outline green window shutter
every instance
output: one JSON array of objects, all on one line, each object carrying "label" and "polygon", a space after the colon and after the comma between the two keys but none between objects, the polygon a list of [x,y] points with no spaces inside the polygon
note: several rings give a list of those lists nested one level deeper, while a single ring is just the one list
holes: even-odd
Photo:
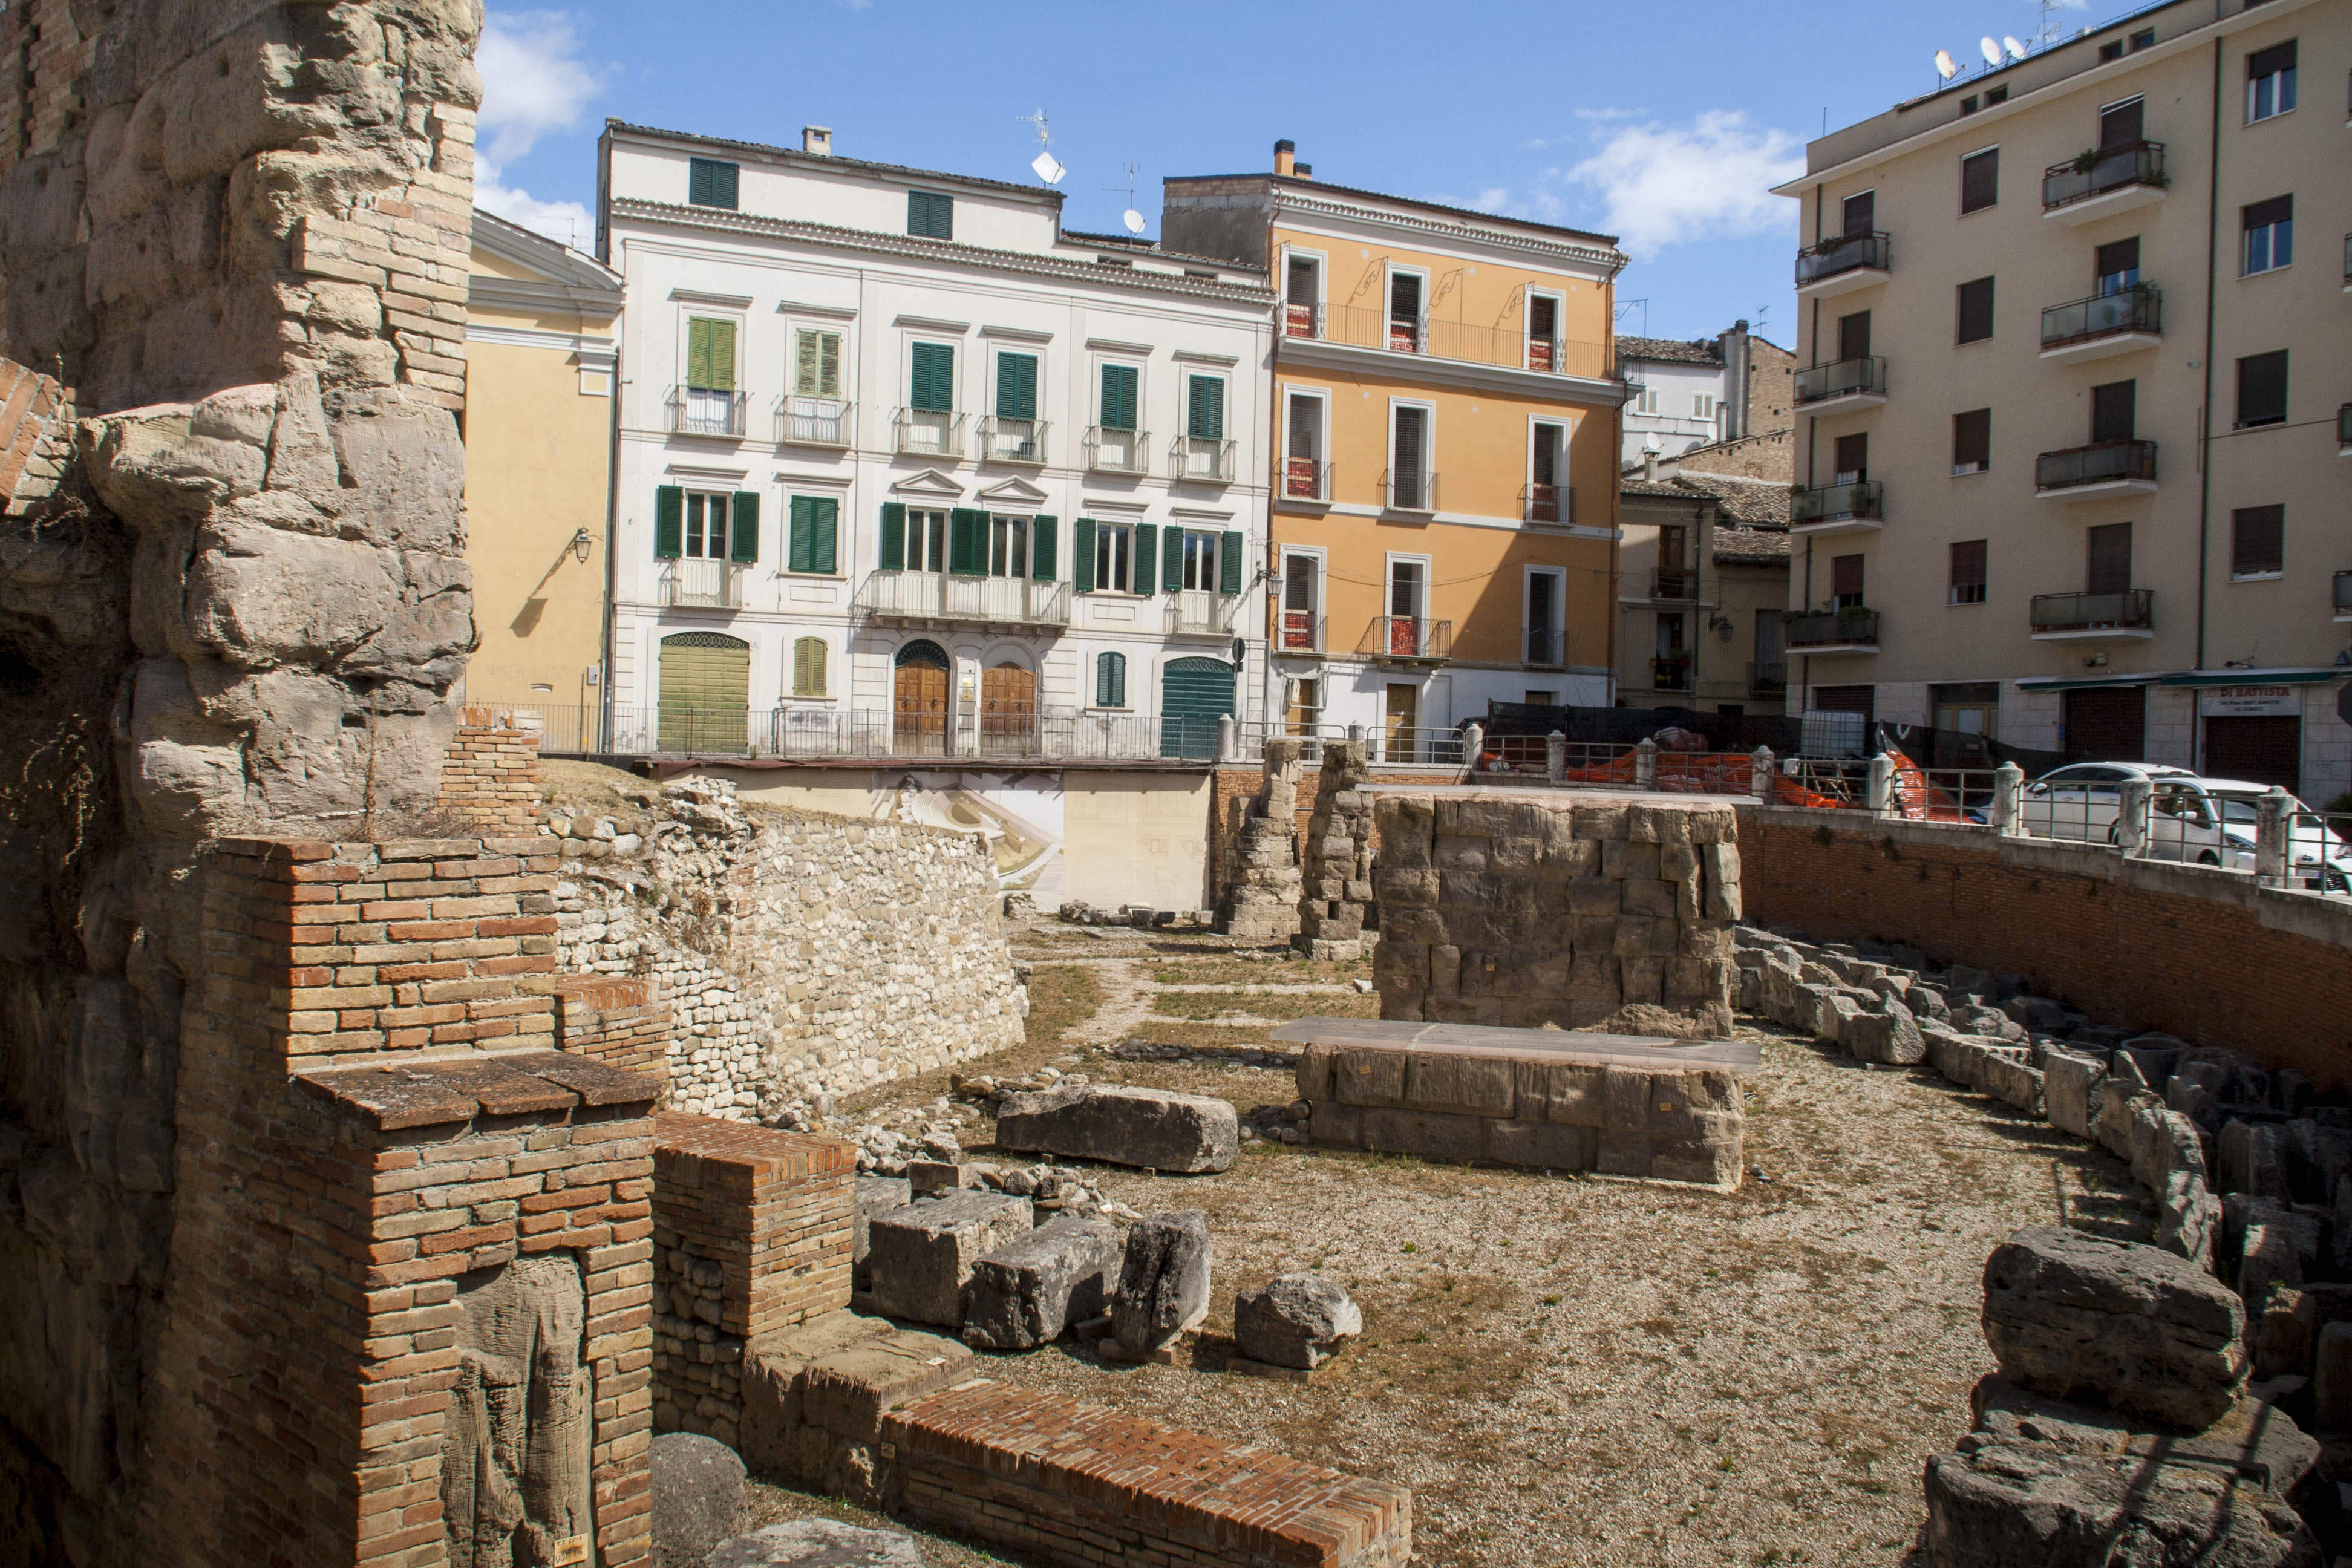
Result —
[{"label": "green window shutter", "polygon": [[881,506],[881,532],[879,562],[881,570],[900,571],[905,569],[905,546],[906,508],[902,503],[889,502]]},{"label": "green window shutter", "polygon": [[950,511],[948,569],[952,575],[986,576],[988,570],[987,531],[989,515],[983,511],[967,509],[954,509]]},{"label": "green window shutter", "polygon": [[760,510],[760,495],[755,492],[734,492],[730,510],[730,552],[732,560],[740,563],[754,563],[759,560]]},{"label": "green window shutter", "polygon": [[1162,584],[1167,592],[1178,592],[1182,585],[1183,554],[1185,534],[1182,529],[1171,526],[1165,531],[1163,538]]},{"label": "green window shutter", "polygon": [[840,392],[840,333],[803,330],[796,334],[794,393],[799,395],[836,398]]},{"label": "green window shutter", "polygon": [[1048,515],[1036,515],[1032,519],[1033,563],[1031,574],[1034,581],[1051,583],[1057,579],[1057,518]]},{"label": "green window shutter", "polygon": [[1036,417],[1037,359],[1031,354],[1000,353],[997,362],[996,416],[1004,418],[1033,420]]},{"label": "green window shutter", "polygon": [[1220,548],[1220,592],[1230,596],[1242,593],[1245,549],[1244,535],[1238,531],[1226,531],[1223,534]]},{"label": "green window shutter", "polygon": [[1089,593],[1095,590],[1095,524],[1092,519],[1079,518],[1073,521],[1072,580],[1075,593]]},{"label": "green window shutter", "polygon": [[834,575],[837,571],[838,500],[833,498],[820,498],[812,502],[813,523],[810,572]]},{"label": "green window shutter", "polygon": [[822,696],[827,691],[827,645],[820,638],[812,637],[803,640],[808,651],[808,684],[805,689],[809,695]]},{"label": "green window shutter", "polygon": [[912,345],[908,405],[919,411],[946,412],[953,410],[953,371],[954,351],[951,345],[919,343]]},{"label": "green window shutter", "polygon": [[732,391],[736,385],[736,356],[737,325],[732,321],[710,321],[709,367],[710,381],[697,384],[713,390]]},{"label": "green window shutter", "polygon": [[[1157,556],[1159,527],[1147,523],[1135,527],[1134,557],[1131,564],[1134,592],[1140,595],[1149,595],[1154,592],[1154,571]],[[1181,531],[1171,530],[1171,537],[1181,539]]]},{"label": "green window shutter", "polygon": [[656,489],[655,546],[654,553],[657,559],[677,559],[682,552],[683,489],[665,485]]},{"label": "green window shutter", "polygon": [[952,239],[952,197],[945,194],[914,191],[909,193],[908,231],[909,235],[945,240]]},{"label": "green window shutter", "polygon": [[739,205],[740,166],[732,163],[693,158],[689,163],[688,205],[732,209]]},{"label": "green window shutter", "polygon": [[1107,364],[1101,370],[1101,410],[1099,422],[1105,428],[1124,431],[1137,430],[1137,407],[1139,374],[1136,366]]},{"label": "green window shutter", "polygon": [[711,384],[709,379],[711,350],[711,330],[717,323],[708,319],[690,317],[688,325],[687,384],[692,387],[707,387]]},{"label": "green window shutter", "polygon": [[1188,434],[1195,439],[1223,439],[1224,384],[1222,378],[1194,375],[1188,379]]},{"label": "green window shutter", "polygon": [[790,500],[786,568],[790,573],[803,573],[811,571],[811,552],[813,498],[795,496]]},{"label": "green window shutter", "polygon": [[1097,707],[1121,708],[1126,706],[1124,688],[1126,659],[1123,654],[1114,651],[1104,651],[1097,656]]}]

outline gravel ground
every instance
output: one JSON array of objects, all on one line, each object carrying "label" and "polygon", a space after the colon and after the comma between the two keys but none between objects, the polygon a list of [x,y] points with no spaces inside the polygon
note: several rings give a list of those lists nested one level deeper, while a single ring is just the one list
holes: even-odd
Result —
[{"label": "gravel ground", "polygon": [[[1229,1325],[1234,1290],[1290,1268],[1316,1268],[1345,1282],[1364,1308],[1365,1339],[1305,1386],[1224,1374],[1229,1341],[1204,1333],[1186,1367],[1112,1367],[1073,1342],[1025,1355],[982,1356],[987,1375],[1057,1391],[1407,1485],[1414,1491],[1418,1564],[1542,1568],[1566,1563],[1888,1563],[1914,1550],[1923,1515],[1921,1466],[1966,1430],[1969,1387],[1993,1367],[1979,1330],[1983,1258],[2016,1226],[2062,1221],[2147,1238],[2153,1218],[2125,1170],[2102,1153],[1927,1075],[1875,1071],[1750,1019],[1765,1064],[1748,1090],[1748,1157],[1769,1174],[1729,1195],[1607,1179],[1425,1165],[1415,1160],[1252,1144],[1229,1173],[1155,1179],[1104,1167],[1105,1191],[1143,1210],[1198,1206],[1211,1215],[1218,1274],[1209,1325]],[[1091,1020],[1062,1010],[1049,1037],[961,1070],[1008,1072],[1077,1050],[1095,1078],[1227,1097],[1242,1110],[1294,1098],[1288,1074],[1227,1065],[1116,1061],[1100,1048],[1131,1035],[1179,1040],[1182,1026],[1142,1023],[1163,985],[1190,967],[1258,985],[1307,980],[1235,962],[1215,939],[1066,942],[1049,938],[1017,946],[1037,964],[1083,963],[1102,995]],[[838,1505],[762,1486],[761,1521]],[[943,1087],[919,1080],[877,1092],[866,1105],[921,1106]],[[1008,1560],[937,1541],[928,1548],[941,1568]],[[1202,1037],[1248,1044],[1265,1030],[1221,1029]],[[1235,991],[1237,1007],[1272,1000]]]}]

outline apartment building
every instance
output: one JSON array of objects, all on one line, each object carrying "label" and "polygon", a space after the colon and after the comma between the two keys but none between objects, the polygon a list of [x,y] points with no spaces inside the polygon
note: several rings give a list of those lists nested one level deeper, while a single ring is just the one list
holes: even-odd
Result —
[{"label": "apartment building", "polygon": [[605,549],[616,324],[624,298],[619,276],[580,252],[478,208],[473,217],[467,334],[467,556],[474,576],[478,647],[468,662],[464,685],[468,700],[573,709],[597,704],[601,690],[607,556]]},{"label": "apartment building", "polygon": [[2159,761],[2287,786],[2323,801],[2352,783],[2352,730],[2339,715],[2352,594],[2352,191],[2347,85],[2352,79],[2352,8],[2336,0],[2172,0],[1947,87],[1810,144],[1806,176],[1779,189],[1801,203],[1799,443],[1788,650],[1808,706],[1971,731],[2085,756]]},{"label": "apartment building", "polygon": [[612,697],[617,732],[646,730],[663,749],[799,755],[1211,755],[1219,716],[1255,718],[1264,664],[1265,406],[1274,305],[1263,264],[1182,256],[1133,238],[1065,232],[1055,190],[835,156],[830,131],[810,127],[793,149],[612,123],[600,141],[599,254],[626,279],[614,533]]},{"label": "apartment building", "polygon": [[1793,432],[1787,429],[1696,447],[1669,458],[1652,454],[1621,482],[1618,706],[1776,715],[1787,710],[1787,679],[1782,640],[1789,595],[1790,478]]},{"label": "apartment building", "polygon": [[1618,416],[1625,395],[1612,342],[1613,279],[1625,262],[1610,237],[1321,183],[1286,141],[1276,144],[1273,173],[1170,179],[1163,184],[1162,243],[1272,270],[1281,296],[1270,414],[1271,539],[1276,560],[1267,706],[1298,731],[1358,723],[1388,734],[1387,757],[1412,761],[1428,734],[1485,713],[1489,700],[1605,705],[1612,694]]},{"label": "apartment building", "polygon": [[1743,319],[1713,338],[1677,340],[1619,334],[1615,340],[1618,357],[1633,387],[1622,416],[1622,460],[1630,467],[1651,455],[1670,459],[1694,448],[1790,427],[1794,353],[1752,332]]}]

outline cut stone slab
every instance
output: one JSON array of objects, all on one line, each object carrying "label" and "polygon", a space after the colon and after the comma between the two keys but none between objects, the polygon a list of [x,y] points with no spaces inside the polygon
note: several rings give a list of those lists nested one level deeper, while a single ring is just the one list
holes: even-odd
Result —
[{"label": "cut stone slab", "polygon": [[2109,1071],[2105,1060],[2066,1050],[2053,1049],[2046,1054],[2042,1062],[2044,1108],[2050,1123],[2077,1137],[2089,1138],[2101,1104],[2099,1088]]},{"label": "cut stone slab", "polygon": [[1979,1380],[1971,1392],[1970,1404],[1978,1436],[2003,1444],[2045,1443],[2068,1453],[2122,1459],[2161,1458],[2241,1469],[2255,1483],[2280,1497],[2294,1497],[2320,1463],[2321,1447],[2271,1401],[2250,1391],[2206,1430],[2189,1436],[2103,1411],[2036,1394],[1996,1375]]},{"label": "cut stone slab", "polygon": [[1187,1209],[1147,1215],[1129,1228],[1117,1296],[1112,1310],[1113,1337],[1132,1355],[1160,1350],[1204,1321],[1208,1306],[1213,1251],[1205,1212]]},{"label": "cut stone slab", "polygon": [[653,1437],[650,1447],[651,1522],[654,1568],[698,1568],[714,1547],[728,1536],[743,1499],[746,1468],[735,1450],[709,1436],[674,1431]]},{"label": "cut stone slab", "polygon": [[1123,1257],[1117,1232],[1108,1222],[1066,1215],[1054,1217],[1024,1237],[976,1262],[964,1289],[962,1338],[979,1349],[1005,1351],[1033,1348],[1052,1342],[1076,1323],[1094,1319],[1105,1310]]},{"label": "cut stone slab", "polygon": [[2193,1430],[2208,1426],[2232,1405],[2247,1374],[2243,1307],[2236,1295],[2185,1258],[2152,1246],[2107,1240],[2053,1226],[2017,1230],[1990,1257],[1985,1270],[1984,1333],[2002,1373],[2012,1383],[2038,1393],[2115,1409]]},{"label": "cut stone slab", "polygon": [[852,1288],[862,1291],[869,1287],[867,1264],[870,1220],[874,1215],[907,1207],[913,1200],[910,1180],[862,1174],[856,1177],[852,1235],[853,1247]]},{"label": "cut stone slab", "polygon": [[776,1524],[721,1544],[706,1558],[708,1568],[928,1568],[928,1561],[915,1539],[894,1532],[862,1529],[830,1520],[808,1519]]},{"label": "cut stone slab", "polygon": [[1180,1173],[1220,1173],[1231,1167],[1239,1149],[1239,1123],[1234,1106],[1221,1099],[1124,1086],[1081,1086],[1009,1095],[999,1107],[995,1141],[999,1149],[1089,1160]]},{"label": "cut stone slab", "polygon": [[1909,1066],[1924,1060],[1927,1053],[1926,1042],[1913,1012],[1896,995],[1883,995],[1876,1008],[1841,1018],[1838,1038],[1851,1055],[1863,1061],[1895,1066]]},{"label": "cut stone slab", "polygon": [[1029,1234],[1034,1225],[1030,1199],[974,1190],[961,1190],[873,1217],[870,1223],[869,1266],[872,1296],[877,1311],[911,1321],[960,1329],[964,1289],[978,1260]]},{"label": "cut stone slab", "polygon": [[1336,1354],[1362,1330],[1361,1311],[1338,1282],[1310,1272],[1281,1275],[1264,1287],[1241,1293],[1236,1299],[1234,1337],[1243,1358],[1269,1365],[1310,1371]]}]

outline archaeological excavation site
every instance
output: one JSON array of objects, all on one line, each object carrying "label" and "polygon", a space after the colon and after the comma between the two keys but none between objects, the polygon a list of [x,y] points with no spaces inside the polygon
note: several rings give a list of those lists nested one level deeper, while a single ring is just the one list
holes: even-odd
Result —
[{"label": "archaeological excavation site", "polygon": [[1525,774],[1379,764],[1363,741],[1272,741],[1205,786],[1217,880],[1199,919],[1043,912],[1003,886],[987,831],[774,805],[725,767],[629,770],[547,752],[544,731],[460,691],[476,637],[461,438],[479,10],[442,1],[21,0],[0,9],[0,50],[23,111],[0,136],[0,1568],[498,1568],[1006,1563],[1099,1568],[1909,1563],[1927,1568],[2323,1568],[2352,1549],[2352,906],[2231,869],[2150,861],[1979,823],[1804,810],[1733,779],[1710,795]]}]

